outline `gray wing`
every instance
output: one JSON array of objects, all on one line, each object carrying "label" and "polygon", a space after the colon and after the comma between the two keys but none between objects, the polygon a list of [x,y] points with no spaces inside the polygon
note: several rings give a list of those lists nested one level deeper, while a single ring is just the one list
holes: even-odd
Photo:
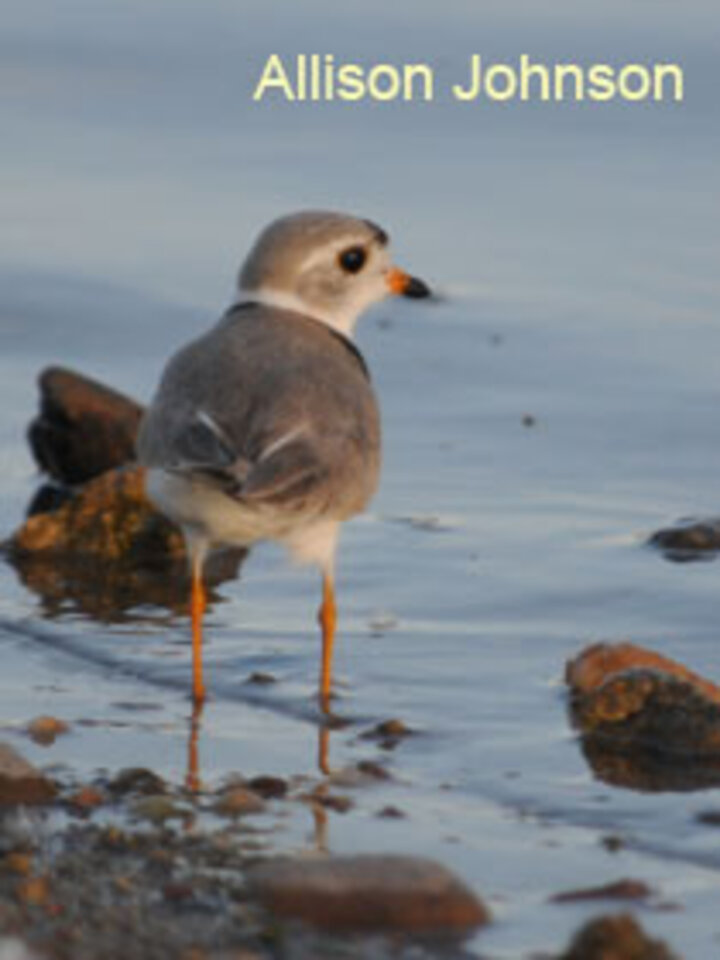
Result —
[{"label": "gray wing", "polygon": [[319,322],[273,311],[260,316],[248,310],[238,317],[226,317],[216,328],[179,352],[167,367],[156,396],[143,421],[138,441],[138,455],[143,464],[207,480],[238,500],[256,505],[266,502],[289,507],[309,499],[342,515],[353,513],[365,504],[375,488],[379,463],[379,424],[374,394],[357,360]]},{"label": "gray wing", "polygon": [[193,419],[175,432],[172,448],[175,457],[164,466],[173,472],[200,475],[215,483],[229,495],[244,502],[255,504],[262,502],[281,503],[304,495],[322,479],[324,471],[320,455],[309,436],[300,436],[297,429],[280,435],[266,437],[267,445],[257,452],[257,459],[250,460],[233,447],[232,441],[210,416],[201,411]]}]

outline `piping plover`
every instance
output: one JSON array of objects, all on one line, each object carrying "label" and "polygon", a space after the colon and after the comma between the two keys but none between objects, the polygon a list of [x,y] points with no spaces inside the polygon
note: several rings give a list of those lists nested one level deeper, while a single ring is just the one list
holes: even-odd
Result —
[{"label": "piping plover", "polygon": [[206,697],[202,671],[203,562],[210,548],[225,546],[248,546],[260,540],[276,540],[287,546],[296,559],[319,566],[323,580],[319,621],[322,628],[322,656],[319,693],[322,709],[328,711],[335,626],[334,563],[340,523],[364,509],[377,488],[380,461],[380,424],[377,403],[364,359],[351,339],[356,320],[363,310],[392,293],[419,298],[430,295],[426,284],[391,265],[386,232],[372,222],[340,213],[307,211],[281,218],[262,231],[240,271],[238,298],[214,328],[180,350],[167,365],[154,398],[143,419],[138,440],[139,461],[147,467],[147,492],[158,507],[181,527],[187,544],[192,576],[193,698],[199,704]]}]

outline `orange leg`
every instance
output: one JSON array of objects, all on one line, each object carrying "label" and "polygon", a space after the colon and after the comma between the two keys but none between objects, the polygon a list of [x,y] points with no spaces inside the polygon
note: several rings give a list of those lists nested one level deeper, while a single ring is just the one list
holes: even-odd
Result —
[{"label": "orange leg", "polygon": [[322,710],[328,714],[332,679],[332,661],[334,641],[337,618],[337,613],[334,595],[334,588],[332,576],[326,573],[323,579],[323,598],[318,617],[322,630],[322,656],[319,697]]},{"label": "orange leg", "polygon": [[201,704],[205,698],[205,689],[203,681],[202,658],[202,619],[207,605],[205,591],[202,579],[202,562],[194,558],[192,566],[191,606],[192,636],[193,682],[193,699],[196,704]]}]

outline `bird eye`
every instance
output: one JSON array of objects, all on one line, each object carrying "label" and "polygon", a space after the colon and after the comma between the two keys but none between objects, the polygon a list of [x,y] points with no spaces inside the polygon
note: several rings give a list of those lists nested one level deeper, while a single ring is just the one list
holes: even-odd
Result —
[{"label": "bird eye", "polygon": [[364,248],[360,246],[354,246],[343,251],[339,256],[338,260],[341,267],[345,272],[352,274],[356,274],[362,269],[366,262],[367,258],[367,254]]}]

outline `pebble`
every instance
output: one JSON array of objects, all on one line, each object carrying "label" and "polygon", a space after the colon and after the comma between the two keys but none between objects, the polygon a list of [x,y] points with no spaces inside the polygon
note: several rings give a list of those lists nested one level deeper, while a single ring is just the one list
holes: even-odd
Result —
[{"label": "pebble", "polygon": [[155,796],[147,796],[137,800],[130,806],[130,814],[136,818],[149,821],[155,824],[161,824],[170,819],[184,819],[189,815],[189,811],[175,803],[171,798],[163,794]]},{"label": "pebble", "polygon": [[225,816],[243,816],[262,813],[266,810],[266,803],[257,791],[240,786],[235,786],[224,790],[218,797],[214,806],[215,813]]},{"label": "pebble", "polygon": [[32,739],[37,743],[43,745],[51,745],[58,737],[69,732],[69,725],[64,721],[52,716],[39,716],[30,721],[27,727],[27,732]]}]

